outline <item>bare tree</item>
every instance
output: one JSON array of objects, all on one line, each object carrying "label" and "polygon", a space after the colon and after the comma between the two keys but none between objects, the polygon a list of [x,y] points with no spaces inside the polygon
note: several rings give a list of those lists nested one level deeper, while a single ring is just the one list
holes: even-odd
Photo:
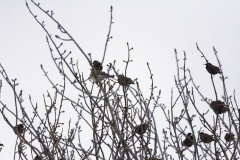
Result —
[{"label": "bare tree", "polygon": [[[43,96],[45,113],[41,114],[38,106],[34,104],[29,95],[29,101],[32,107],[33,115],[26,111],[23,105],[22,91],[17,90],[17,79],[11,79],[2,65],[0,64],[2,78],[11,86],[14,96],[16,110],[12,110],[1,100],[1,113],[5,121],[13,130],[17,137],[14,153],[14,159],[54,160],[95,159],[112,159],[116,160],[131,159],[151,160],[192,159],[196,160],[201,159],[225,159],[230,160],[239,159],[239,130],[240,114],[234,92],[230,97],[227,91],[222,67],[215,48],[213,48],[219,67],[212,65],[197,45],[197,49],[206,62],[206,72],[209,72],[209,82],[213,85],[214,96],[210,98],[205,97],[193,79],[190,71],[187,67],[187,57],[184,51],[183,56],[183,64],[181,68],[177,50],[175,49],[177,68],[177,73],[175,77],[175,83],[177,91],[177,98],[173,99],[173,90],[170,109],[168,111],[165,105],[160,102],[161,90],[156,89],[152,72],[149,64],[147,63],[151,82],[150,87],[151,91],[148,97],[143,97],[142,88],[137,79],[133,80],[128,74],[128,70],[131,64],[131,52],[133,48],[127,43],[128,52],[124,70],[116,68],[117,60],[107,64],[107,69],[103,68],[108,44],[111,39],[111,32],[113,21],[113,8],[110,6],[110,22],[104,52],[101,61],[93,60],[91,54],[86,54],[70,33],[54,18],[54,12],[44,10],[39,3],[31,1],[42,13],[47,15],[50,20],[55,23],[60,34],[54,37],[43,21],[39,20],[26,2],[26,5],[30,13],[46,33],[46,39],[52,59],[61,77],[61,85],[51,79],[46,69],[41,64],[41,69],[54,89],[54,95],[49,92]],[[85,58],[79,60],[72,57],[71,51],[63,50],[65,41],[73,43]],[[155,121],[154,113],[159,112],[160,108],[168,123],[168,128],[161,128],[163,133],[159,133],[159,124]],[[91,70],[90,77],[84,76],[79,65],[80,61],[87,61]],[[216,74],[220,74],[224,94],[220,99],[218,93],[220,86],[215,86]],[[195,97],[196,94],[210,109],[205,112],[200,109]],[[66,112],[64,106],[70,107],[75,111],[64,125]],[[89,144],[84,143],[82,135],[83,130],[89,130],[88,137],[92,136]],[[15,122],[7,117],[5,112],[11,113],[15,118]],[[183,107],[180,113],[174,108],[178,103]],[[68,88],[71,88],[71,94],[68,93]],[[213,123],[208,120],[213,118]],[[72,122],[75,117],[76,121]]]}]

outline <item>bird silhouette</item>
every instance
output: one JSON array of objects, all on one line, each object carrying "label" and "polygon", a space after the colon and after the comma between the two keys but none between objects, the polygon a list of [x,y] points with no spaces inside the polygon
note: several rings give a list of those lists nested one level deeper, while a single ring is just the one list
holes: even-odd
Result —
[{"label": "bird silhouette", "polygon": [[17,134],[22,134],[24,131],[25,130],[23,124],[18,124],[20,125],[15,125],[17,126],[13,127],[13,129],[16,135]]},{"label": "bird silhouette", "polygon": [[192,133],[188,133],[186,136],[186,137],[182,144],[184,145],[182,146],[191,147],[193,144],[193,138]]},{"label": "bird silhouette", "polygon": [[235,140],[234,139],[234,134],[230,133],[226,133],[224,137],[224,139],[228,142]]},{"label": "bird silhouette", "polygon": [[134,82],[132,81],[133,80],[123,75],[118,75],[118,83],[123,86],[129,86],[130,84],[134,84]]},{"label": "bird silhouette", "polygon": [[90,79],[94,82],[99,82],[106,78],[113,78],[114,76],[115,75],[110,75],[106,73],[101,71],[96,71],[95,69],[95,74],[93,69],[90,69],[91,73],[90,71]]},{"label": "bird silhouette", "polygon": [[148,127],[148,124],[139,124],[141,125],[136,125],[138,126],[134,127],[135,129],[135,133],[140,134],[138,135],[143,135],[146,131]]},{"label": "bird silhouette", "polygon": [[218,73],[221,74],[222,73],[219,68],[220,67],[215,66],[210,63],[207,62],[205,65],[206,65],[206,69],[209,73],[214,75]]},{"label": "bird silhouette", "polygon": [[216,114],[221,114],[226,112],[229,111],[229,108],[225,107],[226,105],[225,106],[224,102],[222,102],[219,100],[215,101],[212,101],[210,104],[210,106]]},{"label": "bird silhouette", "polygon": [[199,132],[200,138],[200,140],[204,143],[209,143],[215,140],[214,139],[212,136],[202,132],[200,134]]}]

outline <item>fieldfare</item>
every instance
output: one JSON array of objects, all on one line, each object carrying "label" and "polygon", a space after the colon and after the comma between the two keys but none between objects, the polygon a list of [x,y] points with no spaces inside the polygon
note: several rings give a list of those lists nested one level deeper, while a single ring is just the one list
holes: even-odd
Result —
[{"label": "fieldfare", "polygon": [[90,78],[93,82],[97,82],[101,81],[106,78],[113,78],[114,76],[115,75],[110,75],[106,73],[101,71],[96,71],[95,69],[95,74],[93,69],[89,69],[91,70],[90,74]]},{"label": "fieldfare", "polygon": [[221,114],[226,112],[229,111],[229,108],[225,107],[226,105],[225,106],[224,102],[222,102],[219,100],[215,101],[212,101],[210,104],[210,106],[216,114]]},{"label": "fieldfare", "polygon": [[212,136],[202,132],[200,134],[199,132],[200,138],[200,140],[204,143],[209,143],[215,140],[214,139]]},{"label": "fieldfare", "polygon": [[134,84],[134,82],[129,78],[123,75],[118,75],[118,83],[123,86],[129,86],[130,84]]}]

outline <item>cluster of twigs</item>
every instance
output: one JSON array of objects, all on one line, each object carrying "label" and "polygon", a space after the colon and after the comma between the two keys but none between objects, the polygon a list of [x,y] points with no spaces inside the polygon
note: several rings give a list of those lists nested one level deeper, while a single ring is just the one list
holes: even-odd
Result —
[{"label": "cluster of twigs", "polygon": [[[232,96],[228,96],[225,81],[220,62],[217,55],[217,51],[214,49],[220,68],[212,65],[207,59],[197,45],[197,48],[206,60],[206,69],[209,72],[215,95],[215,100],[205,98],[193,80],[190,70],[186,66],[186,55],[184,51],[184,62],[183,67],[179,67],[179,61],[177,57],[177,52],[175,49],[177,68],[177,76],[175,76],[175,82],[178,93],[178,97],[174,100],[172,91],[172,98],[171,105],[168,110],[160,101],[161,90],[155,95],[156,86],[154,84],[153,76],[149,64],[147,63],[151,81],[149,98],[144,97],[140,85],[136,79],[132,80],[127,74],[131,62],[130,55],[132,49],[127,42],[128,51],[128,55],[124,72],[116,68],[117,61],[107,64],[108,68],[105,70],[103,65],[109,40],[111,39],[111,30],[113,22],[113,7],[110,8],[110,23],[102,61],[92,60],[91,54],[86,54],[80,46],[69,33],[54,17],[54,12],[45,11],[38,2],[30,1],[34,5],[44,13],[56,24],[58,29],[65,38],[60,35],[55,35],[55,39],[63,41],[58,44],[51,33],[47,28],[44,22],[41,22],[26,3],[28,10],[37,22],[47,34],[46,39],[52,59],[62,78],[61,86],[59,85],[50,78],[47,72],[41,64],[42,71],[53,87],[55,91],[54,96],[47,92],[47,97],[44,96],[45,114],[41,114],[38,106],[33,104],[30,95],[29,100],[32,108],[33,116],[26,112],[23,104],[22,91],[17,90],[18,83],[16,79],[11,80],[0,63],[0,71],[4,80],[10,85],[14,94],[15,106],[15,111],[10,110],[8,106],[1,101],[1,113],[5,121],[13,130],[17,137],[14,159],[54,160],[95,159],[112,159],[117,160],[134,159],[149,160],[172,159],[176,158],[183,159],[192,159],[196,160],[201,159],[237,159],[240,153],[239,146],[239,125],[240,121],[237,103],[234,95],[232,101]],[[71,57],[71,51],[61,51],[65,41],[74,43],[88,62],[91,69],[90,77],[84,77],[78,62],[83,60],[76,60]],[[162,134],[158,133],[158,129],[159,123],[157,123],[154,116],[157,108],[161,108],[169,125],[168,127],[163,130]],[[220,73],[223,85],[224,95],[221,102],[218,98],[217,91],[218,87],[214,83],[214,75]],[[195,96],[196,91],[209,108],[208,112],[203,112],[198,106]],[[65,106],[71,106],[74,112],[70,112],[71,116],[77,118],[73,125],[71,117],[68,121],[67,125],[62,122],[67,120],[63,118],[67,113]],[[174,108],[181,100],[183,108],[176,117]],[[84,130],[88,130],[87,137],[91,142],[87,144],[83,142]],[[11,122],[5,114],[6,111],[12,114],[15,118],[15,123]],[[67,94],[69,84],[71,87],[71,94]],[[212,115],[213,123],[208,120],[210,114]],[[223,139],[223,132],[227,132],[224,137],[225,141]],[[117,79],[112,78],[111,72]],[[196,120],[198,116],[200,121]]]}]

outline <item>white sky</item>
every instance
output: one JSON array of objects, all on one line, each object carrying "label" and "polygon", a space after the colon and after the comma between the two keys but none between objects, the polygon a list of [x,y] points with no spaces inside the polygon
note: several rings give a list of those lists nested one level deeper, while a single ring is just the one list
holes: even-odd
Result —
[{"label": "white sky", "polygon": [[[170,93],[172,86],[174,89],[174,81],[173,77],[176,73],[176,68],[174,48],[178,50],[178,55],[181,60],[183,59],[183,49],[187,54],[187,64],[193,75],[195,81],[206,96],[214,96],[210,79],[203,65],[205,62],[196,48],[196,41],[200,48],[211,63],[217,65],[212,46],[216,48],[221,61],[224,73],[228,76],[227,85],[229,94],[232,94],[234,88],[236,91],[236,95],[240,96],[240,73],[238,69],[240,57],[240,1],[189,1],[184,0],[180,1],[153,1],[149,2],[133,0],[128,2],[112,1],[62,1],[64,0],[53,1],[41,0],[41,6],[46,10],[53,10],[55,18],[62,24],[81,46],[86,53],[92,53],[93,59],[101,60],[109,24],[110,11],[110,6],[113,6],[113,23],[111,35],[114,37],[110,41],[105,62],[105,70],[107,63],[117,60],[117,65],[123,73],[124,65],[122,60],[127,58],[127,50],[126,41],[135,49],[131,53],[131,57],[134,61],[130,64],[128,75],[133,79],[137,78],[148,95],[150,85],[150,81],[146,63],[149,62],[154,75],[155,85],[162,90],[161,100],[168,108],[170,105]],[[29,105],[28,95],[31,94],[34,103],[42,104],[42,93],[46,94],[46,90],[52,91],[51,86],[43,75],[39,65],[42,64],[49,71],[49,75],[53,77],[58,74],[52,62],[46,41],[46,34],[29,13],[24,1],[18,1],[10,0],[6,1],[0,0],[0,30],[1,34],[0,43],[0,62],[6,70],[10,78],[17,78],[20,85],[18,88],[23,90],[26,107]],[[0,154],[0,159],[12,158],[15,138],[14,134],[0,116],[0,126],[2,131],[0,133],[0,140],[5,146]],[[14,104],[12,102],[13,98],[9,88],[4,80],[1,96],[1,100],[9,106]],[[65,49],[73,51],[77,58],[84,64],[82,70],[87,79],[90,68],[81,53],[74,48],[67,48]],[[37,14],[39,19],[44,20],[46,25],[56,29],[56,26],[52,25],[48,18],[29,2],[30,7],[35,14]],[[204,111],[209,108],[202,102]],[[218,76],[214,79],[219,80]],[[160,126],[159,131],[163,130]],[[176,98],[177,92],[174,93]],[[160,119],[165,122],[164,118]]]}]

